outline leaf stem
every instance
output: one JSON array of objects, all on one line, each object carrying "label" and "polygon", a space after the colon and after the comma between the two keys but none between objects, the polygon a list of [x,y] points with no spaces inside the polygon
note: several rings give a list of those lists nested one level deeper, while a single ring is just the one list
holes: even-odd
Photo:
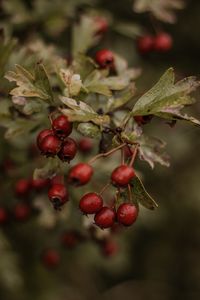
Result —
[{"label": "leaf stem", "polygon": [[118,150],[122,148],[127,144],[125,143],[124,143],[120,145],[115,148],[114,148],[107,152],[98,154],[92,158],[88,161],[88,164],[90,164],[94,162],[98,159],[102,157],[106,157],[112,154]]}]

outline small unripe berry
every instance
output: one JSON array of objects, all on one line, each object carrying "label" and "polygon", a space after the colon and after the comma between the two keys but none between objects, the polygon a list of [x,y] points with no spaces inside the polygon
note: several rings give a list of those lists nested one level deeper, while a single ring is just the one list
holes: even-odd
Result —
[{"label": "small unripe berry", "polygon": [[81,211],[85,214],[92,214],[96,213],[102,208],[103,204],[103,200],[101,196],[95,193],[86,193],[81,199],[79,203],[79,207]]},{"label": "small unripe berry", "polygon": [[16,182],[15,187],[15,193],[17,197],[25,197],[30,193],[31,183],[29,179],[20,179]]},{"label": "small unripe berry", "polygon": [[159,52],[168,52],[172,47],[173,42],[172,38],[169,34],[162,32],[164,33],[161,33],[155,37],[154,42],[154,49]]},{"label": "small unripe berry", "polygon": [[141,54],[143,55],[148,53],[152,51],[154,47],[154,37],[150,35],[145,35],[147,36],[140,37],[137,42],[137,46],[140,53]]},{"label": "small unripe berry", "polygon": [[133,224],[136,220],[138,215],[138,210],[136,206],[132,204],[128,203],[122,203],[117,210],[117,221],[121,224],[125,226],[129,226]]},{"label": "small unripe berry", "polygon": [[90,180],[93,174],[93,169],[89,164],[85,163],[78,163],[78,164],[74,166],[70,169],[68,179],[69,183],[73,184],[74,185],[79,186],[87,184]]},{"label": "small unripe berry", "polygon": [[71,138],[67,138],[63,143],[61,149],[58,154],[58,157],[63,161],[65,161],[70,162],[75,156],[77,152],[77,145],[75,141]]},{"label": "small unripe berry", "polygon": [[45,251],[42,255],[42,260],[45,266],[49,268],[54,268],[58,266],[60,262],[60,255],[56,250],[52,249],[49,249]]},{"label": "small unripe berry", "polygon": [[8,219],[8,214],[5,208],[4,207],[0,207],[0,225],[3,225],[7,223]]},{"label": "small unripe berry", "polygon": [[61,142],[55,135],[51,134],[47,136],[41,141],[40,147],[41,153],[41,154],[46,156],[49,157],[53,157],[60,151],[62,143]]},{"label": "small unripe berry", "polygon": [[87,153],[86,154],[90,152],[91,151],[93,147],[93,143],[92,139],[88,138],[84,138],[80,139],[78,146],[79,146],[79,150],[83,153]]},{"label": "small unripe berry", "polygon": [[121,165],[114,170],[111,175],[111,180],[114,186],[122,187],[126,187],[135,176],[135,173],[133,168],[129,166],[125,165]]},{"label": "small unripe berry", "polygon": [[40,146],[43,139],[47,136],[53,134],[53,130],[49,129],[45,129],[43,130],[38,134],[37,139],[37,145],[40,150]]},{"label": "small unripe berry", "polygon": [[48,192],[48,195],[49,199],[52,203],[55,209],[60,209],[61,206],[65,204],[68,200],[68,192],[66,188],[63,184],[55,184],[51,186]]},{"label": "small unripe berry", "polygon": [[26,221],[30,216],[31,212],[31,208],[29,204],[23,202],[16,204],[16,205],[14,209],[14,216],[17,221]]},{"label": "small unripe berry", "polygon": [[53,120],[52,125],[53,130],[58,137],[60,138],[64,138],[70,135],[72,131],[72,123],[70,122],[69,121],[67,117],[63,115],[60,116]]},{"label": "small unripe berry", "polygon": [[113,68],[114,64],[114,56],[112,51],[105,49],[98,51],[95,56],[95,60],[100,67],[102,68],[106,68],[110,69]]},{"label": "small unripe berry", "polygon": [[112,227],[115,221],[116,214],[114,210],[108,207],[102,207],[100,211],[96,214],[94,220],[96,225],[103,229]]}]

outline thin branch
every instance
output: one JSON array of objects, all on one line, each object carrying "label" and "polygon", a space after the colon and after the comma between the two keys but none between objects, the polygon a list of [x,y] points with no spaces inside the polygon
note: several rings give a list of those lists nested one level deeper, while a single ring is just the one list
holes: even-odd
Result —
[{"label": "thin branch", "polygon": [[132,166],[135,160],[137,153],[139,145],[140,144],[137,144],[134,149],[131,160],[129,164],[129,166]]},{"label": "thin branch", "polygon": [[106,157],[112,154],[118,150],[122,148],[127,144],[125,143],[122,144],[118,146],[119,147],[114,148],[107,152],[103,153],[101,153],[95,156],[88,161],[88,164],[90,164],[94,162],[98,159],[104,157]]},{"label": "thin branch", "polygon": [[102,195],[106,189],[110,186],[110,182],[108,182],[101,190],[99,193],[99,195]]}]

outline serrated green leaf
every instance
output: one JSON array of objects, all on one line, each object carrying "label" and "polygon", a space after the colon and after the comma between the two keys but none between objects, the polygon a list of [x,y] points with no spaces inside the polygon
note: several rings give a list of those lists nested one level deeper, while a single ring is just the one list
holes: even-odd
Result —
[{"label": "serrated green leaf", "polygon": [[39,169],[35,169],[33,176],[34,179],[42,179],[51,178],[58,174],[61,169],[61,165],[58,159],[56,158],[49,158],[46,163],[43,167]]},{"label": "serrated green leaf", "polygon": [[[104,80],[107,80],[103,77],[105,76],[104,71],[102,72],[98,70],[95,70],[89,74],[85,80],[84,79],[83,85],[85,89],[88,93],[94,93],[101,94],[108,97],[111,97],[112,95],[111,91],[109,87],[108,83],[104,82]],[[107,72],[106,70],[105,72]]]},{"label": "serrated green leaf", "polygon": [[39,101],[34,100],[30,100],[24,105],[23,110],[23,111],[26,115],[30,115],[34,113],[38,113],[42,111],[40,110],[42,110],[44,106],[42,105],[44,104]]},{"label": "serrated green leaf", "polygon": [[186,121],[194,125],[199,126],[200,126],[200,121],[193,117],[189,116],[188,115],[184,113],[180,113],[179,110],[179,109],[174,108],[172,109],[166,109],[156,114],[159,117],[164,118],[168,120],[177,120],[177,121],[181,120]]},{"label": "serrated green leaf", "polygon": [[128,90],[125,91],[121,96],[116,98],[114,97],[110,98],[107,103],[107,106],[106,111],[108,111],[110,112],[115,110],[123,106],[131,100],[134,95],[136,90],[135,85],[136,84],[131,84],[131,85]]},{"label": "serrated green leaf", "polygon": [[159,114],[167,109],[169,111],[175,109],[178,111],[182,109],[186,105],[190,104],[194,102],[194,100],[189,94],[193,91],[200,85],[200,81],[197,81],[195,77],[188,77],[174,84],[175,79],[174,78],[174,72],[172,68],[169,68],[164,74],[156,84],[136,102],[131,113],[132,116],[136,115],[140,115]]},{"label": "serrated green leaf", "polygon": [[136,176],[131,182],[131,186],[134,200],[136,201],[143,206],[148,209],[153,210],[158,207],[158,205],[153,198],[149,195],[144,186],[142,182],[138,176]]},{"label": "serrated green leaf", "polygon": [[62,113],[68,117],[70,121],[85,122],[92,122],[96,124],[96,125],[100,125],[109,124],[110,120],[109,116],[107,115],[99,115],[87,104],[81,101],[78,102],[73,99],[65,97],[60,97],[61,101],[67,106],[70,108],[68,109],[61,109]]},{"label": "serrated green leaf", "polygon": [[42,93],[43,91],[44,98],[42,99],[49,99],[52,103],[53,99],[53,95],[49,80],[47,73],[43,64],[39,63],[37,64],[36,65],[35,72],[35,76],[34,81],[36,89],[37,87]]},{"label": "serrated green leaf", "polygon": [[82,135],[92,138],[99,138],[100,136],[100,132],[101,134],[99,127],[91,123],[80,123],[77,128],[77,129]]}]

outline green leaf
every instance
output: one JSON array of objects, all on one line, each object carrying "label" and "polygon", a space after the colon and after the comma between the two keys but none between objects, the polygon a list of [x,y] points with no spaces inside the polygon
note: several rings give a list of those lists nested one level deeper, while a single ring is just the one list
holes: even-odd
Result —
[{"label": "green leaf", "polygon": [[79,74],[82,80],[85,80],[87,76],[92,73],[95,69],[97,67],[94,61],[89,57],[82,54],[78,54],[73,62],[73,69],[74,73]]},{"label": "green leaf", "polygon": [[13,39],[6,42],[1,41],[0,46],[0,77],[2,77],[5,71],[5,67],[8,62],[9,59],[11,54],[17,43],[15,39]]},{"label": "green leaf", "polygon": [[67,69],[60,69],[59,73],[60,77],[64,84],[66,88],[65,91],[65,95],[69,97],[77,96],[78,95],[80,91],[82,86],[82,82],[79,74],[73,74],[73,72]]},{"label": "green leaf", "polygon": [[35,179],[42,179],[51,178],[58,174],[61,169],[61,165],[58,159],[56,158],[49,158],[44,166],[41,168],[40,169],[36,168],[34,172],[33,177]]},{"label": "green leaf", "polygon": [[142,35],[143,31],[141,27],[136,23],[128,23],[122,22],[124,23],[117,22],[119,23],[115,24],[114,29],[121,34],[128,37],[132,39],[141,35]]},{"label": "green leaf", "polygon": [[138,147],[139,155],[139,156],[141,160],[145,160],[151,167],[152,168],[154,168],[154,164],[157,163],[158,163],[164,166],[169,166],[169,157],[167,153],[163,151],[166,144],[162,141],[161,140],[154,137],[150,137],[143,135],[141,137],[137,139],[137,143],[139,143],[139,149]]},{"label": "green leaf", "polygon": [[193,104],[194,100],[189,94],[193,91],[200,85],[200,81],[197,81],[195,77],[188,77],[176,83],[174,77],[174,72],[172,68],[169,68],[164,74],[157,83],[136,102],[131,113],[131,116],[138,115],[147,115],[151,114],[158,115],[163,112],[167,110],[169,113],[175,109],[177,113],[186,105]]},{"label": "green leaf", "polygon": [[43,103],[40,103],[42,102],[35,100],[31,100],[31,99],[24,105],[23,110],[23,112],[27,115],[32,115],[33,113],[37,113],[41,112],[44,106],[43,107]]},{"label": "green leaf", "polygon": [[134,0],[133,10],[138,13],[149,12],[150,12],[158,19],[164,22],[173,23],[176,21],[176,16],[173,10],[176,9],[182,9],[186,6],[183,0],[140,0]]},{"label": "green leaf", "polygon": [[98,138],[102,135],[99,134],[101,134],[100,130],[98,126],[91,123],[80,123],[77,128],[77,129],[82,135],[92,138]]},{"label": "green leaf", "polygon": [[104,75],[104,71],[102,72],[98,70],[94,70],[93,72],[89,74],[83,83],[85,90],[89,93],[96,93],[109,97],[113,96],[112,95],[108,82],[104,82],[105,78],[103,78],[105,74]]},{"label": "green leaf", "polygon": [[116,97],[109,98],[108,103],[107,101],[107,106],[106,110],[110,112],[115,110],[123,106],[131,100],[135,94],[136,88],[134,83],[130,85],[129,89],[122,93],[120,97],[114,98]]},{"label": "green leaf", "polygon": [[166,118],[168,120],[177,120],[175,121],[181,120],[186,121],[194,125],[199,126],[200,126],[200,121],[193,117],[189,116],[188,115],[184,113],[180,113],[179,110],[179,109],[174,108],[172,109],[167,109],[163,110],[155,115],[159,116],[157,117]]},{"label": "green leaf", "polygon": [[18,118],[17,120],[13,121],[10,120],[3,124],[7,129],[6,134],[5,132],[5,137],[6,139],[10,139],[20,135],[24,134],[28,132],[37,126],[37,122],[35,121],[34,121],[23,119]]},{"label": "green leaf", "polygon": [[16,71],[8,71],[5,76],[8,80],[12,82],[13,81],[16,83],[17,87],[11,90],[10,94],[14,96],[35,97],[51,102],[53,98],[51,89],[47,74],[42,64],[37,64],[36,67],[34,76],[33,74],[32,74],[27,70],[21,66],[20,65],[16,65]]},{"label": "green leaf", "polygon": [[82,122],[92,122],[96,124],[97,125],[102,125],[109,124],[110,120],[109,116],[107,115],[98,115],[89,105],[85,103],[80,101],[78,102],[75,100],[70,98],[64,97],[60,97],[61,101],[67,106],[70,108],[68,109],[61,109],[61,111],[64,115],[68,116],[69,120],[73,122],[73,121]]},{"label": "green leaf", "polygon": [[142,182],[138,176],[136,176],[131,182],[131,186],[134,200],[139,203],[143,206],[148,209],[153,210],[158,207],[158,205],[153,198],[149,195],[144,186]]}]

